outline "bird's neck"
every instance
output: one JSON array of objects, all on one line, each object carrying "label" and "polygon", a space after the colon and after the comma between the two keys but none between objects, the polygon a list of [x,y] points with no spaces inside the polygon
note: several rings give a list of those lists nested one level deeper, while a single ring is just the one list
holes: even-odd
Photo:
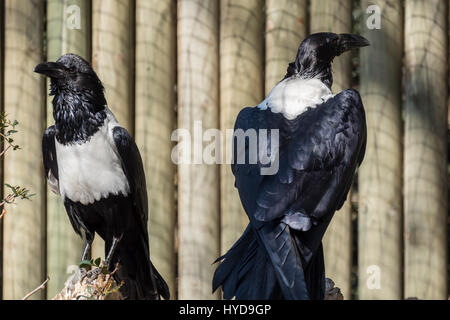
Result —
[{"label": "bird's neck", "polygon": [[298,77],[302,78],[303,79],[317,79],[321,80],[331,91],[333,80],[331,65],[331,62],[330,64],[310,65],[305,66],[300,68],[298,72]]},{"label": "bird's neck", "polygon": [[104,123],[106,116],[105,106],[106,102],[102,105],[94,102],[87,96],[81,94],[61,92],[55,94],[53,101],[53,115],[55,122],[56,134],[56,138],[59,143],[63,144],[82,143],[89,140],[91,136],[95,134]]},{"label": "bird's neck", "polygon": [[304,79],[319,79],[331,90],[332,85],[333,81],[332,70],[331,62],[327,63],[313,59],[305,58],[301,58],[297,57],[295,61],[289,64],[286,75],[284,79],[291,77],[298,77]]},{"label": "bird's neck", "polygon": [[329,64],[327,65],[317,69],[314,72],[314,76],[311,78],[316,78],[320,80],[331,90],[331,89],[333,82],[333,78],[332,73],[331,64]]}]

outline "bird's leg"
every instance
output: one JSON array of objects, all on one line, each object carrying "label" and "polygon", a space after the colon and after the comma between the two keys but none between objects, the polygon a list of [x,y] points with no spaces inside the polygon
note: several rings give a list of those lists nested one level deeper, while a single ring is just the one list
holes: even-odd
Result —
[{"label": "bird's leg", "polygon": [[112,257],[118,244],[122,237],[122,235],[119,237],[113,237],[113,240],[109,251],[107,256],[105,260],[105,267],[109,267]]},{"label": "bird's leg", "polygon": [[89,280],[92,281],[97,278],[100,274],[102,270],[104,268],[110,269],[109,268],[110,263],[118,244],[122,238],[122,234],[120,237],[117,237],[113,236],[113,238],[111,246],[104,262],[104,264],[103,268],[94,268],[96,269],[94,269],[88,273]]},{"label": "bird's leg", "polygon": [[86,232],[86,238],[85,245],[81,259],[81,261],[89,260],[91,257],[91,246],[94,239],[94,236],[90,233]]},{"label": "bird's leg", "polygon": [[[70,278],[66,281],[65,285],[68,291],[69,290],[73,290],[74,287],[76,283],[80,282],[86,277],[87,273],[87,271],[85,267],[79,267]],[[92,233],[86,230],[85,235],[85,246],[82,254],[81,261],[89,260],[91,258],[90,256],[91,246],[95,236],[95,233]]]}]

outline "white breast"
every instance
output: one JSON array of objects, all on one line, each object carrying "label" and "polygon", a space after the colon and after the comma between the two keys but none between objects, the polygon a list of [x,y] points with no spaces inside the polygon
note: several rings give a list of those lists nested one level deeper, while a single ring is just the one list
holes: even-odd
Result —
[{"label": "white breast", "polygon": [[113,140],[112,131],[118,124],[115,118],[108,110],[108,114],[102,127],[87,142],[80,144],[63,145],[55,141],[58,166],[60,195],[64,198],[66,197],[75,202],[79,202],[85,205],[92,203],[106,197],[110,194],[118,195],[120,194],[127,195],[130,191],[129,185],[126,177],[123,171],[118,153]]},{"label": "white breast", "polygon": [[312,108],[324,102],[333,96],[331,91],[323,82],[318,79],[314,79],[288,78],[277,84],[271,91],[267,97],[258,107],[263,110],[270,108],[273,113],[282,113],[285,118],[292,120],[305,111],[308,107]]}]

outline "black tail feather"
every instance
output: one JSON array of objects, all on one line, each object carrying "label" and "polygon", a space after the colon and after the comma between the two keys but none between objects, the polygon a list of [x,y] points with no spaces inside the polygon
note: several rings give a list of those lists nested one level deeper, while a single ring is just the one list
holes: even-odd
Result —
[{"label": "black tail feather", "polygon": [[[111,263],[110,269],[114,269],[117,262],[119,263],[119,268],[115,275],[115,279],[119,283],[123,281],[123,285],[120,290],[125,299],[134,300],[159,300],[161,296],[165,299],[169,299],[170,295],[168,287],[165,281],[153,265],[149,258],[149,252],[146,242],[136,237],[129,236],[128,238],[124,236],[119,243],[117,247]],[[108,245],[106,245],[104,250],[109,250]]]},{"label": "black tail feather", "polygon": [[258,244],[254,232],[249,225],[241,237],[225,255],[215,261],[221,261],[215,272],[213,279],[213,293],[218,287],[222,287],[224,299],[232,299],[234,296],[237,299],[256,300],[281,299],[274,270],[263,249]]},{"label": "black tail feather", "polygon": [[[279,280],[273,265],[267,254],[266,249],[261,246],[257,240],[257,236],[253,230],[249,225],[240,238],[226,254],[215,261],[221,261],[215,272],[213,279],[213,293],[218,287],[222,287],[224,299],[231,299],[235,297],[240,300],[251,300],[258,299],[262,300],[275,299],[286,299],[279,284]],[[285,235],[291,234],[290,250],[294,250],[296,255],[300,258],[297,268],[302,268],[299,272],[304,272],[304,278],[303,286],[306,286],[307,298],[321,301],[324,297],[325,287],[325,275],[323,253],[322,246],[319,241],[319,246],[305,258],[305,244],[301,242],[303,240],[294,233],[286,233]],[[306,266],[303,270],[302,266]]]},{"label": "black tail feather", "polygon": [[154,266],[150,260],[151,267],[153,271],[153,273],[155,277],[156,284],[158,293],[166,300],[169,300],[170,298],[170,293],[169,288],[166,282],[165,281]]},{"label": "black tail feather", "polygon": [[315,253],[305,269],[305,279],[310,298],[310,299],[315,300],[323,300],[325,293],[325,272],[323,250],[321,243],[319,247]]}]

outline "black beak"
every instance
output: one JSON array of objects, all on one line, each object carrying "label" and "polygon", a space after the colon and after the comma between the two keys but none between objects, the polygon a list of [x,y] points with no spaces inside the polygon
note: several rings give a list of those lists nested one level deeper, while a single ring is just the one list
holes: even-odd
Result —
[{"label": "black beak", "polygon": [[346,51],[361,47],[369,46],[370,42],[365,38],[361,36],[353,34],[339,34],[339,54],[340,54]]},{"label": "black beak", "polygon": [[35,67],[34,72],[45,75],[52,78],[59,78],[63,76],[64,74],[64,68],[61,64],[54,62],[46,62],[39,64]]}]

